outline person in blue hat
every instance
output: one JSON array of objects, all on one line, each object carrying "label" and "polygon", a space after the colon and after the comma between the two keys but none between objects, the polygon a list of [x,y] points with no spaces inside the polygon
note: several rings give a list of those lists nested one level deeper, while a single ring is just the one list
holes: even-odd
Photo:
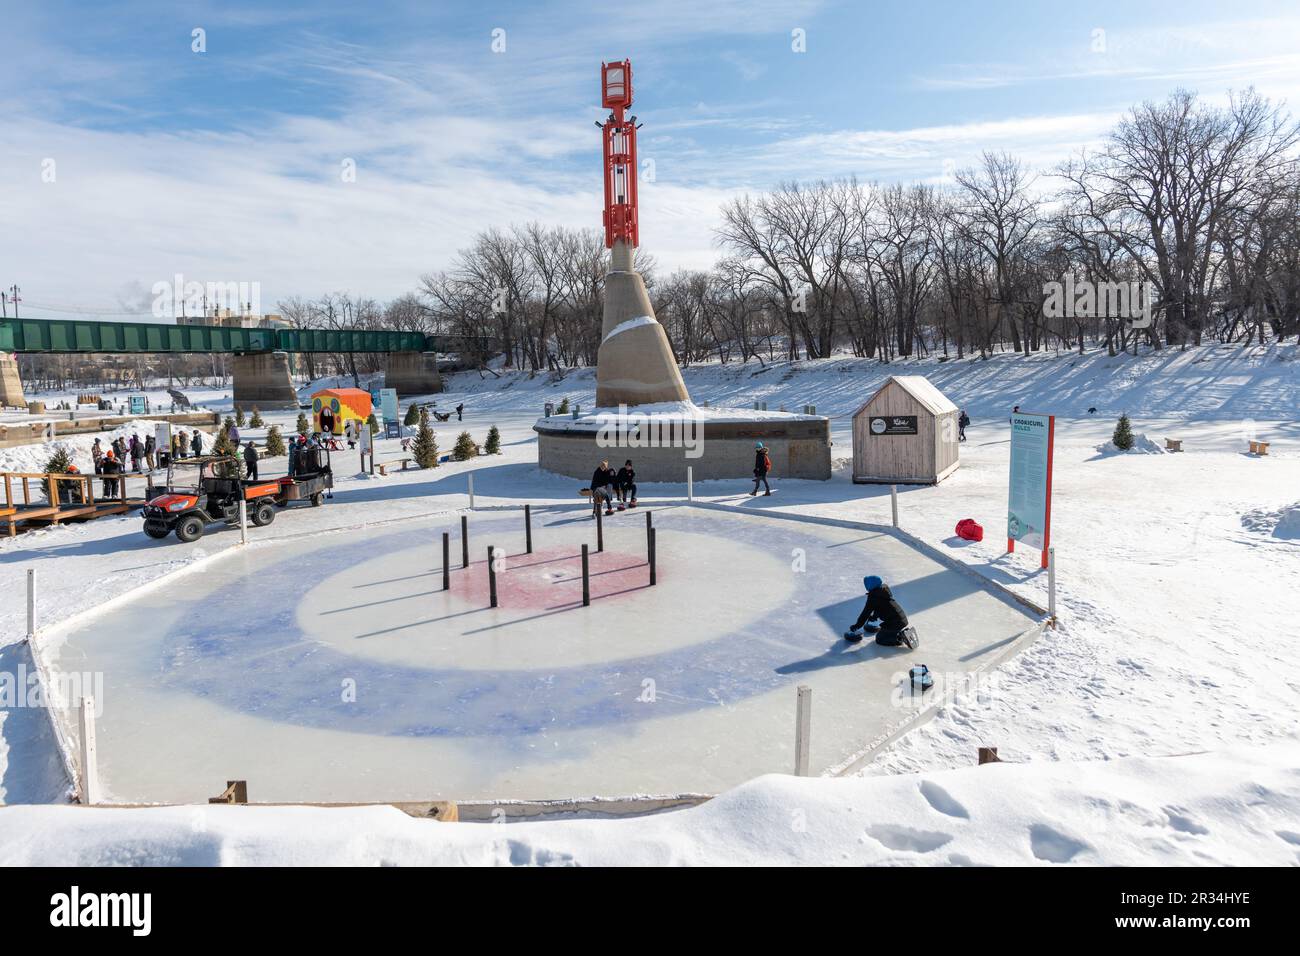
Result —
[{"label": "person in blue hat", "polygon": [[760,481],[765,489],[764,494],[770,496],[771,490],[767,480],[767,476],[771,469],[771,462],[768,451],[760,440],[755,446],[754,489],[749,494],[756,497]]},{"label": "person in blue hat", "polygon": [[858,618],[844,636],[849,643],[856,643],[861,640],[863,628],[870,622],[877,622],[876,643],[883,646],[907,646],[910,650],[920,644],[915,629],[910,626],[906,613],[879,576],[869,575],[862,580],[867,593],[867,600]]}]

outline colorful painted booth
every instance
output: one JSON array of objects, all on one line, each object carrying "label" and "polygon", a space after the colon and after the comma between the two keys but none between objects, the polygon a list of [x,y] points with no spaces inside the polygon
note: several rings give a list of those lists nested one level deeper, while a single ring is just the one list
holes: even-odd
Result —
[{"label": "colorful painted booth", "polygon": [[313,420],[314,430],[323,433],[344,434],[346,421],[355,421],[365,423],[372,411],[372,400],[370,394],[366,391],[354,388],[332,388],[320,390],[312,395]]}]

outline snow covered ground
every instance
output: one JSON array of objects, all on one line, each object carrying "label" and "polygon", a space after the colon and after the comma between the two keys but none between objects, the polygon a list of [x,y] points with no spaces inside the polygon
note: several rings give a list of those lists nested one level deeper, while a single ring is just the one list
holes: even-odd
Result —
[{"label": "snow covered ground", "polygon": [[[1296,862],[1296,816],[1297,710],[1300,697],[1300,545],[1289,530],[1300,499],[1300,355],[1291,345],[1248,349],[1214,347],[1115,357],[1070,354],[879,364],[854,359],[686,369],[683,375],[695,403],[797,410],[809,402],[831,417],[836,471],[830,482],[779,481],[773,497],[750,499],[736,482],[697,482],[696,496],[734,506],[887,523],[888,489],[851,484],[849,416],[887,374],[925,374],[974,419],[958,471],[939,486],[899,491],[904,528],[1032,600],[1044,603],[1046,582],[1033,552],[1004,555],[1000,532],[1006,504],[1009,407],[1058,414],[1053,538],[1058,551],[1060,627],[1001,668],[996,706],[960,699],[880,756],[858,781],[761,778],[695,810],[633,821],[519,824],[507,833],[472,826],[405,835],[423,824],[380,810],[351,811],[336,833],[322,832],[309,811],[260,810],[229,823],[207,808],[161,810],[135,825],[129,811],[6,809],[0,816],[0,844],[10,859],[107,860],[133,846],[139,859],[286,860],[283,813],[304,813],[296,835],[323,855],[346,842],[357,859],[576,860],[635,859],[620,841],[645,847],[646,860],[935,862]],[[268,538],[447,514],[467,504],[465,471],[473,469],[479,505],[575,501],[576,482],[539,472],[532,426],[546,401],[594,402],[594,373],[586,369],[565,376],[463,373],[450,378],[439,406],[466,402],[466,428],[481,442],[491,423],[502,430],[504,455],[424,472],[344,478],[327,508],[296,510],[257,534]],[[34,532],[0,544],[0,671],[14,675],[31,666],[20,603],[26,568],[38,571],[41,625],[115,613],[114,600],[151,581],[185,602],[184,569],[233,543],[237,533],[217,530],[194,546],[147,540],[133,517]],[[44,711],[14,705],[11,696],[0,711],[0,794],[7,803],[61,801],[68,785]],[[1183,454],[1098,453],[1121,411],[1151,440],[1182,439]],[[839,821],[802,840],[791,829],[791,815],[801,807]],[[969,815],[952,817],[922,798],[929,782],[953,796]],[[994,745],[1011,765],[967,770],[979,745]],[[974,516],[989,532],[979,545],[955,539],[953,525]],[[685,495],[681,486],[644,488],[643,503]],[[1245,453],[1250,438],[1272,442],[1267,458]],[[438,429],[440,447],[451,448],[456,421]],[[356,472],[356,457],[340,454],[336,472]],[[208,821],[200,836],[191,825],[197,814]],[[265,416],[290,426],[293,413]],[[348,839],[360,828],[374,841]]]}]

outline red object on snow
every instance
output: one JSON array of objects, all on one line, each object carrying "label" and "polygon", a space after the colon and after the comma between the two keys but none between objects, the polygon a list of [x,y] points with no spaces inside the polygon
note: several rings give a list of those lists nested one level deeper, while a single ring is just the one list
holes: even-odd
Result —
[{"label": "red object on snow", "polygon": [[957,536],[963,539],[977,542],[982,541],[984,534],[983,528],[974,519],[966,518],[958,522],[955,528],[955,532]]}]

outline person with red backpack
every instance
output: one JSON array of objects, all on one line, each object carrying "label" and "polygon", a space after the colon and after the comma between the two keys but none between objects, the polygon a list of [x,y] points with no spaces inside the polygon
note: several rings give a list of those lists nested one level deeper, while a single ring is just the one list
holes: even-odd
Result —
[{"label": "person with red backpack", "polygon": [[750,493],[751,497],[757,495],[760,481],[764,487],[764,494],[770,497],[771,491],[766,478],[772,467],[770,457],[767,450],[762,442],[756,442],[756,452],[754,473],[754,488]]}]

